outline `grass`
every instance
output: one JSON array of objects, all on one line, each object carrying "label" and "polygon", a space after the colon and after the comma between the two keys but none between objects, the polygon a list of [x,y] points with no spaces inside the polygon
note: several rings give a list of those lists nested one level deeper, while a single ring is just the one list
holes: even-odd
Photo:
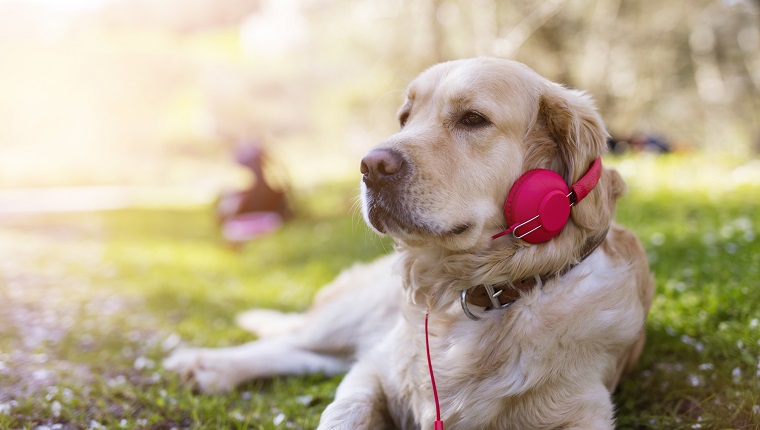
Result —
[{"label": "grass", "polygon": [[[0,429],[237,429],[314,428],[324,407],[330,402],[340,379],[315,376],[283,378],[251,383],[228,395],[193,394],[160,367],[161,359],[178,344],[225,347],[252,339],[234,324],[235,313],[257,306],[291,310],[306,308],[317,288],[356,260],[369,260],[392,249],[391,243],[368,232],[351,208],[356,184],[340,184],[304,192],[299,203],[302,216],[274,234],[235,252],[221,245],[208,209],[168,210],[138,210],[0,218]],[[760,181],[730,163],[712,163],[701,157],[614,160],[632,188],[619,204],[618,220],[633,229],[645,244],[659,289],[647,325],[649,340],[636,372],[615,392],[619,429],[758,429],[760,425]]]}]

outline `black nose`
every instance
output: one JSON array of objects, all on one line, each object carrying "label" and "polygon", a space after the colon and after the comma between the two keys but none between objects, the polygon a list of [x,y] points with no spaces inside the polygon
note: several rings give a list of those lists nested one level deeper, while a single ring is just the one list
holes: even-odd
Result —
[{"label": "black nose", "polygon": [[374,187],[381,186],[390,179],[400,176],[405,166],[405,162],[403,156],[399,153],[395,151],[387,149],[375,149],[366,154],[361,163],[360,170],[363,176],[364,183],[369,187]]}]

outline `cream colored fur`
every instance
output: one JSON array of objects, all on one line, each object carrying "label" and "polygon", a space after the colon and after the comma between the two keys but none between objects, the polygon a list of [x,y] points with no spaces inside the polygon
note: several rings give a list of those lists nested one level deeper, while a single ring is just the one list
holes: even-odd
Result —
[{"label": "cream colored fur", "polygon": [[[503,206],[510,185],[531,168],[548,168],[559,172],[570,185],[580,178],[594,159],[605,151],[606,131],[588,96],[552,83],[521,64],[501,59],[479,58],[439,64],[426,71],[411,83],[399,115],[404,121],[403,128],[378,146],[402,154],[411,171],[392,202],[404,223],[379,220],[374,227],[393,237],[398,244],[395,254],[347,270],[320,292],[312,308],[298,315],[256,309],[240,316],[239,322],[259,335],[259,340],[233,348],[179,350],[164,363],[206,392],[224,392],[247,380],[281,374],[348,372],[320,421],[320,429],[433,429],[435,410],[425,354],[424,318],[430,309],[430,345],[445,429],[613,429],[614,411],[611,394],[622,376],[633,367],[644,345],[644,328],[654,289],[644,251],[633,234],[612,222],[616,200],[626,188],[618,173],[606,168],[598,185],[572,212],[570,221],[559,235],[544,244],[530,245],[509,236],[492,241],[491,236],[504,229]],[[506,310],[472,309],[482,320],[472,321],[463,314],[458,301],[461,290],[480,284],[498,284],[539,274],[545,279],[543,288],[534,288]],[[562,277],[553,275],[579,259],[584,242],[606,233],[605,241],[595,252]],[[473,110],[489,120],[483,127],[463,127],[460,118]],[[375,207],[363,185],[364,214],[368,221]]]}]

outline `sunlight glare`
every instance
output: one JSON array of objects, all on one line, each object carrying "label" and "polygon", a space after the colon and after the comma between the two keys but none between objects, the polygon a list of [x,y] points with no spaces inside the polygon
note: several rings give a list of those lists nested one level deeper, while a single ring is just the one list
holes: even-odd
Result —
[{"label": "sunlight glare", "polygon": [[0,0],[0,4],[5,3],[19,3],[39,6],[47,8],[77,12],[82,12],[94,10],[102,7],[107,3],[113,0]]}]

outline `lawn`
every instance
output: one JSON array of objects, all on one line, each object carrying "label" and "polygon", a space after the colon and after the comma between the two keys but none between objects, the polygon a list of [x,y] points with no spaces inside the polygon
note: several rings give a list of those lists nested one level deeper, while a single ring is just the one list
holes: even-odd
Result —
[{"label": "lawn", "polygon": [[[236,251],[222,246],[208,207],[176,210],[126,210],[88,213],[44,214],[0,218],[0,429],[239,429],[314,428],[324,407],[329,403],[340,379],[315,376],[283,378],[251,383],[228,395],[194,394],[161,368],[161,359],[177,345],[224,346],[249,341],[252,337],[234,324],[234,314],[256,306],[292,310],[305,309],[317,288],[356,260],[367,261],[392,249],[392,243],[369,232],[355,208],[356,182],[352,181],[302,190],[297,199],[300,216],[276,233]],[[637,233],[647,249],[658,291],[647,326],[649,341],[638,367],[615,394],[620,429],[760,429],[760,179],[758,163],[708,161],[706,157],[664,157],[614,160],[631,187],[619,204],[617,219]]]}]

